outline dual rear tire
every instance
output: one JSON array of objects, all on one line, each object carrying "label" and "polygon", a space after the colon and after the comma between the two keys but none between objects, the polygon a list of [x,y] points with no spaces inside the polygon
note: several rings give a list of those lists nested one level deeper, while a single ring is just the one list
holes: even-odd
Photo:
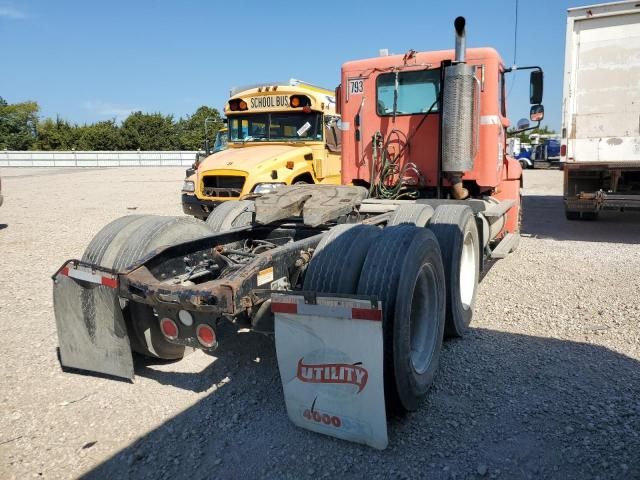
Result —
[{"label": "dual rear tire", "polygon": [[436,371],[444,328],[444,305],[445,299],[444,274],[438,242],[431,231],[411,225],[399,225],[382,229],[368,225],[339,225],[331,230],[319,244],[305,276],[304,289],[327,294],[354,294],[374,296],[381,301],[383,310],[383,363],[386,401],[388,409],[398,413],[415,410],[431,384]]},{"label": "dual rear tire", "polygon": [[419,227],[426,227],[434,233],[440,247],[446,278],[446,316],[445,337],[462,337],[471,322],[479,278],[480,257],[481,253],[479,233],[473,211],[467,205],[441,205],[434,210],[431,206],[416,204],[405,204],[398,207],[391,217],[389,225],[413,224]]},{"label": "dual rear tire", "polygon": [[[146,215],[133,215],[119,218],[105,226],[92,240],[85,251],[82,260],[87,262],[116,270],[122,270],[132,265],[149,253],[162,246],[176,244],[212,234],[211,229],[204,222],[188,217],[173,217]],[[146,304],[130,301],[123,309],[123,315],[132,350],[146,356],[168,360],[180,359],[192,350],[183,346],[170,343],[166,340],[159,327],[158,319],[153,309]],[[105,287],[83,292],[83,302],[92,302],[95,306],[95,311],[102,315],[114,315],[113,311],[119,304],[116,292]]]},{"label": "dual rear tire", "polygon": [[444,205],[437,208],[429,223],[429,228],[435,235],[441,248],[443,264],[445,268],[447,297],[446,302],[446,317],[445,336],[450,337],[462,337],[471,322],[476,299],[479,276],[480,256],[481,252],[478,228],[472,211],[468,206],[460,205]]},{"label": "dual rear tire", "polygon": [[400,413],[416,410],[433,381],[437,369],[444,335],[461,337],[470,323],[476,294],[479,272],[479,237],[474,215],[469,206],[443,205],[433,210],[430,206],[404,205],[393,214],[387,227],[382,229],[368,225],[339,225],[326,234],[314,253],[304,279],[304,289],[327,294],[356,294],[376,297],[383,305],[383,364],[386,405],[391,412]]},{"label": "dual rear tire", "polygon": [[[208,218],[206,222],[190,217],[178,217],[147,215],[134,215],[118,218],[101,229],[92,240],[85,251],[82,260],[94,264],[120,271],[134,264],[148,254],[161,247],[189,241],[215,233],[219,233],[250,224],[253,218],[254,204],[250,201],[231,201],[218,206]],[[167,360],[181,359],[193,349],[168,342],[160,330],[158,318],[151,306],[130,300],[122,310],[132,350],[145,356]],[[95,310],[103,315],[114,315],[113,310],[119,304],[115,291],[103,287],[85,291],[83,301],[95,304]]]},{"label": "dual rear tire", "polygon": [[437,370],[444,329],[445,315],[445,278],[438,241],[430,230],[410,225],[399,225],[385,228],[378,241],[370,249],[362,268],[356,294],[374,296],[382,302],[383,316],[383,365],[386,403],[390,411],[398,413],[416,410],[423,396],[427,393]]}]

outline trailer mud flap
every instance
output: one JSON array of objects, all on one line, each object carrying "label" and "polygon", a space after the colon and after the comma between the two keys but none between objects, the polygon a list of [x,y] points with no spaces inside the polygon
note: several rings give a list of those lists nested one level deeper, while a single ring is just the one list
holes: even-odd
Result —
[{"label": "trailer mud flap", "polygon": [[129,379],[134,379],[133,360],[125,322],[117,294],[117,277],[113,272],[101,270],[77,261],[69,261],[54,275],[53,298],[61,365],[67,367],[101,373]]},{"label": "trailer mud flap", "polygon": [[278,363],[282,381],[288,415],[292,422],[300,427],[346,440],[366,444],[378,449],[385,449],[388,443],[383,380],[383,359],[382,312],[380,305],[372,306],[371,300],[334,297],[318,297],[313,304],[306,302],[303,295],[273,294],[272,299],[272,310],[275,316],[275,339]]}]

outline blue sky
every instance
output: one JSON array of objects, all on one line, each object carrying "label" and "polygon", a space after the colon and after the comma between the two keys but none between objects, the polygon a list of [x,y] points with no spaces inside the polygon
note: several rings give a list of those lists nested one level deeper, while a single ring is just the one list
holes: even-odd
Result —
[{"label": "blue sky", "polygon": [[[57,116],[79,123],[113,118],[122,119],[131,111],[161,112],[184,116],[204,104],[221,109],[232,86],[294,77],[331,88],[337,85],[342,62],[375,56],[382,47],[393,53],[403,53],[409,49],[426,50],[453,48],[453,20],[458,14],[467,17],[468,47],[493,46],[501,53],[507,64],[513,63],[515,0],[422,1],[328,0],[321,2],[302,2],[233,0],[228,2],[208,1],[117,0],[103,1],[0,0],[0,95],[12,103],[27,100],[39,102],[42,116]],[[519,0],[517,65],[540,64],[545,71],[545,123],[558,130],[560,122],[566,8],[585,4],[577,0]],[[512,75],[508,85],[510,117],[514,122],[528,114],[528,73]]]}]

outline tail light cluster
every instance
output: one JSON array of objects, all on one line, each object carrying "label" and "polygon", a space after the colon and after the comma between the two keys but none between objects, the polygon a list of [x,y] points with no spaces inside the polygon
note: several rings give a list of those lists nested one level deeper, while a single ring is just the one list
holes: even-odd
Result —
[{"label": "tail light cluster", "polygon": [[[205,348],[210,348],[215,346],[217,341],[216,335],[214,330],[210,325],[202,323],[196,326],[196,337],[199,343]],[[167,339],[172,340],[178,339],[179,333],[179,328],[177,323],[172,319],[164,317],[160,321],[160,328],[163,334]],[[191,315],[185,311],[180,311],[179,316],[180,322],[189,328],[193,322]]]}]

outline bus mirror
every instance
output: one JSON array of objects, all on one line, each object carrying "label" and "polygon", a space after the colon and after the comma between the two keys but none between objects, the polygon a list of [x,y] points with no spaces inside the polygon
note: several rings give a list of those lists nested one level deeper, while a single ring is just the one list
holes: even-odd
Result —
[{"label": "bus mirror", "polygon": [[336,114],[340,115],[341,113],[341,96],[342,90],[341,85],[338,85],[335,90]]}]

